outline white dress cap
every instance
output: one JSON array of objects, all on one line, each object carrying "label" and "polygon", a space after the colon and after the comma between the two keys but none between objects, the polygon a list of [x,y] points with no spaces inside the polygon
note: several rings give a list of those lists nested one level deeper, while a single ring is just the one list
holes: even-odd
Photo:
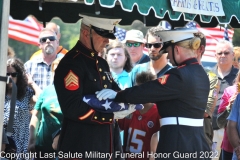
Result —
[{"label": "white dress cap", "polygon": [[91,16],[89,15],[83,14],[79,14],[79,16],[83,18],[82,20],[82,24],[83,23],[88,26],[91,27],[89,26],[93,26],[106,30],[113,31],[115,25],[119,23],[122,20],[120,19],[119,19],[107,16],[100,15],[96,15],[92,14]]},{"label": "white dress cap", "polygon": [[194,33],[196,33],[199,31],[195,28],[177,28],[179,29],[169,30],[158,31],[157,34],[162,38],[163,42],[166,42],[171,41],[171,43],[174,43],[189,39],[193,38],[194,36],[193,32]]}]

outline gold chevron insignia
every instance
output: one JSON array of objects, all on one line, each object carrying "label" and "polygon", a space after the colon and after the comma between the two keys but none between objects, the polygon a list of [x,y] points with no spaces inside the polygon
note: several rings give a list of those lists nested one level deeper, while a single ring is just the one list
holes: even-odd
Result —
[{"label": "gold chevron insignia", "polygon": [[70,70],[66,77],[64,78],[65,88],[69,90],[76,90],[78,89],[80,85],[78,76],[75,74]]}]

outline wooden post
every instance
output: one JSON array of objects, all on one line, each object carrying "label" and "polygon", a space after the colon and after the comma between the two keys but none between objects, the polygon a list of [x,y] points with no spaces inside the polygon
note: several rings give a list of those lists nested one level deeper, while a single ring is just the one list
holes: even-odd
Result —
[{"label": "wooden post", "polygon": [[[0,76],[6,76],[6,66],[7,56],[8,38],[8,32],[9,18],[10,0],[0,0]],[[0,152],[1,150],[2,139],[3,125],[3,117],[4,113],[3,111],[4,107],[5,95],[5,91],[6,83],[2,81],[0,81],[0,121],[1,122],[0,127]]]}]

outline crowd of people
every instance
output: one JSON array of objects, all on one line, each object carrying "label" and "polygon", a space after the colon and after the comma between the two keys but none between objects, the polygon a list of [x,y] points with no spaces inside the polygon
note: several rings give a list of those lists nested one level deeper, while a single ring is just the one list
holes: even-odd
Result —
[{"label": "crowd of people", "polygon": [[[239,64],[240,47],[234,47],[232,43],[226,40],[218,41],[215,54],[217,64],[212,70],[206,69],[201,65],[201,59],[205,51],[206,41],[204,34],[193,28],[181,28],[170,30],[165,30],[159,26],[149,28],[145,36],[140,30],[133,29],[128,31],[124,40],[120,41],[114,36],[115,26],[121,19],[80,14],[82,20],[79,39],[74,47],[68,51],[58,44],[61,36],[60,26],[50,21],[39,35],[39,51],[36,51],[26,63],[17,58],[12,48],[8,47],[7,76],[11,77],[18,87],[14,118],[12,138],[16,145],[16,153],[37,153],[30,158],[39,159],[141,159],[149,160],[160,159],[217,159],[221,160],[240,159],[240,138],[239,103],[240,81]],[[84,99],[84,95],[94,95],[102,105],[107,110],[112,100],[123,107],[127,104],[128,108],[118,111],[106,112],[91,106],[87,102],[91,99]],[[7,83],[4,107],[4,130],[8,127],[12,89],[12,83]],[[2,150],[9,143],[4,131]],[[140,110],[135,109],[136,104],[143,104],[144,108]],[[64,153],[79,153],[76,155],[61,156]],[[29,159],[23,155],[16,159]],[[148,49],[148,53],[143,52],[144,47]]]}]

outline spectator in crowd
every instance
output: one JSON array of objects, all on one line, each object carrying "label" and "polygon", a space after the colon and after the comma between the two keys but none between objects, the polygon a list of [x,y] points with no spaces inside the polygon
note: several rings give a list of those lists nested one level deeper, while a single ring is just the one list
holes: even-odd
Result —
[{"label": "spectator in crowd", "polygon": [[163,28],[158,26],[159,27],[153,27],[148,30],[146,36],[145,35],[146,41],[146,48],[148,48],[149,58],[150,56],[150,61],[145,63],[136,65],[133,69],[130,74],[131,78],[132,85],[136,84],[135,83],[135,79],[137,74],[142,72],[143,71],[149,71],[151,72],[159,78],[160,77],[166,72],[170,69],[172,68],[172,66],[168,64],[167,55],[169,54],[160,52],[160,51],[163,46],[163,41],[161,37],[156,33],[163,30]]},{"label": "spectator in crowd", "polygon": [[[17,98],[16,102],[14,118],[13,123],[13,133],[11,136],[14,141],[15,141],[17,149],[16,153],[27,153],[27,149],[29,136],[29,128],[30,116],[30,112],[38,97],[41,91],[39,88],[32,79],[30,75],[26,74],[23,63],[18,59],[14,58],[12,58],[7,60],[7,76],[11,76],[11,77],[16,84],[17,86]],[[10,104],[12,92],[12,85],[10,82],[6,87],[6,93],[4,105],[4,125],[6,129],[7,127],[8,121],[10,113]]]},{"label": "spectator in crowd", "polygon": [[[149,155],[148,157],[147,153],[155,153],[157,147],[158,139],[155,139],[155,145],[151,146],[151,139],[154,133],[158,132],[160,129],[160,124],[159,122],[160,116],[159,116],[156,104],[152,103],[145,103],[144,105],[143,103],[144,109],[135,111],[124,119],[119,119],[118,121],[120,129],[124,131],[124,140],[123,151],[126,153],[140,153],[144,155],[144,160],[149,160]],[[154,75],[150,72],[142,72],[136,75],[136,85],[140,85],[152,80],[156,79],[156,76]],[[138,158],[126,158],[126,160],[131,159],[140,159]]]},{"label": "spectator in crowd", "polygon": [[133,66],[137,65],[138,64],[146,63],[146,62],[150,61],[150,60],[149,56],[143,53],[144,46],[144,38],[143,33],[139,30],[135,30],[133,29],[126,32],[126,36],[123,42],[126,46],[126,48],[130,56]]},{"label": "spectator in crowd", "polygon": [[[227,135],[226,135],[231,145],[231,147],[229,146],[228,145],[228,149],[232,148],[233,153],[232,156],[232,160],[240,160],[240,121],[239,117],[240,109],[239,111],[240,101],[240,97],[238,93],[239,93],[240,89],[239,82],[240,78],[240,74],[239,72],[237,78],[238,84],[237,82],[235,88],[232,87],[232,90],[229,86],[229,96],[231,96],[231,98],[229,98],[229,102],[223,112],[230,112],[230,114],[227,119],[228,121],[226,129],[227,131]],[[227,150],[224,152],[229,158],[225,160],[227,160],[230,158],[231,152],[230,152]],[[235,99],[235,101],[233,100]],[[233,102],[234,101],[234,104]]]},{"label": "spectator in crowd", "polygon": [[217,61],[217,66],[212,70],[217,76],[218,74],[218,80],[220,84],[220,90],[219,88],[218,98],[212,117],[212,124],[214,132],[213,141],[214,144],[215,142],[216,147],[215,149],[219,156],[221,155],[221,145],[223,138],[224,130],[222,127],[221,129],[218,127],[216,119],[217,119],[217,115],[219,107],[224,90],[228,87],[233,85],[238,72],[238,69],[233,67],[232,62],[234,57],[233,46],[231,42],[224,40],[220,40],[217,45],[216,48],[216,52],[215,56]]},{"label": "spectator in crowd", "polygon": [[7,58],[9,59],[10,58],[14,58],[15,57],[15,53],[13,49],[11,48],[13,47],[8,46],[8,51]]},{"label": "spectator in crowd", "polygon": [[[34,107],[30,124],[30,133],[28,149],[29,151],[38,153],[36,159],[42,159],[38,156],[41,155],[48,154],[52,154],[56,151],[52,148],[53,139],[52,141],[52,134],[60,128],[63,117],[58,101],[57,96],[54,85],[53,84],[48,86],[43,90]],[[61,59],[62,58],[56,58],[52,64],[51,69],[53,73],[53,74]],[[48,158],[51,159],[53,158]]]},{"label": "spectator in crowd", "polygon": [[233,152],[233,148],[231,144],[228,139],[229,139],[226,131],[227,123],[227,118],[229,115],[230,114],[233,103],[236,98],[237,94],[238,94],[237,89],[237,85],[239,82],[240,75],[238,73],[237,77],[233,86],[230,86],[225,89],[222,96],[218,111],[217,122],[218,127],[220,128],[224,128],[224,133],[222,142],[221,147],[221,160],[231,160],[232,158]]},{"label": "spectator in crowd", "polygon": [[238,69],[239,69],[240,61],[240,47],[236,46],[238,47],[234,47],[234,53],[233,66]]},{"label": "spectator in crowd", "polygon": [[[56,24],[53,22],[49,22],[48,24],[47,22],[46,28],[53,30],[56,33],[57,37],[59,43],[60,41],[61,35],[60,30],[60,26]],[[56,50],[55,52],[60,56],[66,55],[65,54],[69,51],[67,50],[61,46],[59,45]],[[39,50],[34,53],[33,54],[30,58],[30,60],[36,59],[40,57],[42,57],[42,51],[41,49]]]},{"label": "spectator in crowd", "polygon": [[[218,78],[216,74],[211,71],[207,69],[204,69],[206,72],[208,76],[210,83],[210,91],[208,96],[208,100],[206,108],[204,115],[204,130],[206,138],[210,148],[212,148],[213,132],[212,124],[211,120],[212,114],[216,105],[218,89],[219,89],[218,80]],[[200,32],[194,34],[195,36],[200,38],[201,40],[200,46],[196,51],[198,61],[201,65],[201,60],[203,53],[204,55],[206,44],[206,38],[204,34]],[[218,153],[214,153],[214,156],[220,156],[216,154]]]},{"label": "spectator in crowd", "polygon": [[35,59],[27,61],[25,64],[25,68],[27,73],[30,74],[35,82],[42,90],[49,85],[53,83],[53,77],[51,74],[51,66],[52,62],[56,59],[57,55],[56,51],[59,44],[56,34],[53,30],[46,28],[44,28],[40,33],[39,37],[39,41],[40,43],[39,47],[41,50],[42,51],[41,56]]},{"label": "spectator in crowd", "polygon": [[132,69],[132,66],[130,57],[126,49],[122,43],[120,41],[116,40],[112,40],[108,45],[106,50],[107,56],[107,61],[109,65],[112,76],[114,80],[118,85],[121,89],[132,87],[132,85],[130,79],[129,73]]}]

